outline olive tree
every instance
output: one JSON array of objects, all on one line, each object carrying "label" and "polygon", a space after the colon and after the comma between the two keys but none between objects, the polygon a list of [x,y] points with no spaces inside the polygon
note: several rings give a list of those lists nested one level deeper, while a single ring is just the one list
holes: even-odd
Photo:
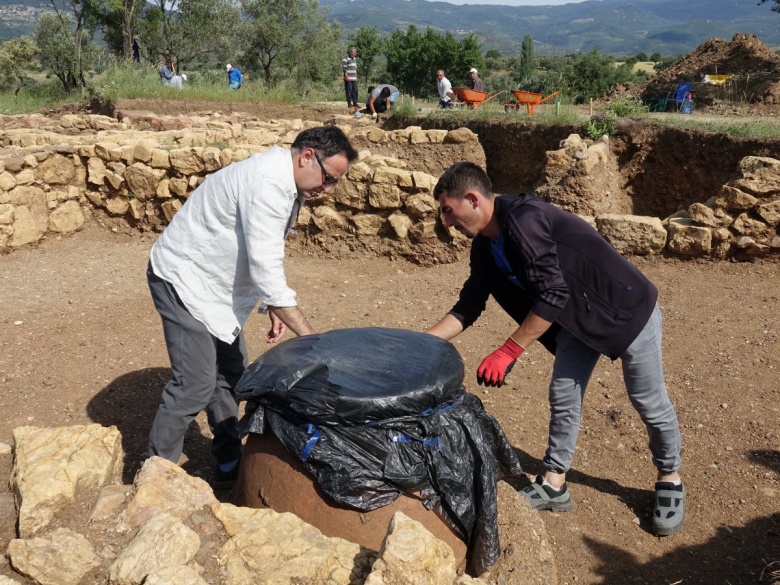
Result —
[{"label": "olive tree", "polygon": [[16,38],[5,41],[0,44],[0,90],[13,90],[16,97],[23,84],[26,70],[39,68],[37,57],[38,48],[32,39],[26,36]]}]

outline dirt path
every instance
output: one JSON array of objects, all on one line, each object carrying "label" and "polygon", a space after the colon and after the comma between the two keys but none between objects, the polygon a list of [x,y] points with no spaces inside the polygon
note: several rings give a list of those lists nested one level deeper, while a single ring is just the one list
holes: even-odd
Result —
[{"label": "dirt path", "polygon": [[[554,543],[560,583],[660,583],[755,584],[766,564],[780,559],[780,392],[777,380],[780,365],[779,264],[738,264],[636,259],[637,263],[658,286],[665,320],[665,358],[670,394],[678,409],[684,441],[684,476],[689,494],[687,523],[682,534],[660,540],[649,533],[652,474],[643,426],[626,399],[619,364],[601,360],[590,386],[574,469],[569,477],[577,508],[563,516],[544,513],[543,518]],[[125,480],[130,482],[141,457],[168,366],[160,325],[146,288],[144,271],[152,239],[110,233],[93,227],[66,239],[49,239],[37,247],[19,250],[0,259],[0,442],[12,443],[11,430],[21,425],[56,426],[95,422],[120,428],[127,454]],[[319,330],[372,325],[421,329],[433,323],[452,305],[467,269],[466,262],[430,268],[372,258],[343,261],[324,260],[298,253],[287,260],[288,279],[297,292],[306,315]],[[532,347],[512,373],[508,386],[487,391],[475,385],[473,374],[481,358],[503,341],[513,325],[492,305],[477,325],[455,341],[467,365],[466,389],[479,395],[523,454],[525,470],[534,474],[545,448],[547,415],[546,390],[552,360],[541,347]],[[192,474],[208,475],[210,465],[203,419],[188,434],[185,468]],[[265,317],[254,315],[246,326],[251,357],[264,352]]]}]

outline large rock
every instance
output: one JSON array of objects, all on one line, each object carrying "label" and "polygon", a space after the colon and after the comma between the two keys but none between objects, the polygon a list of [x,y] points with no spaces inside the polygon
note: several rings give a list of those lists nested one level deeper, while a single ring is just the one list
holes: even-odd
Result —
[{"label": "large rock", "polygon": [[666,243],[667,235],[660,218],[641,216],[606,214],[595,218],[598,231],[622,254],[646,255],[660,252]]},{"label": "large rock", "polygon": [[391,504],[369,512],[362,512],[339,506],[323,491],[297,458],[290,454],[271,432],[263,434],[250,434],[245,446],[235,492],[237,505],[259,508],[268,506],[279,512],[291,512],[306,522],[314,526],[327,536],[344,538],[375,551],[380,549],[393,514],[398,511],[421,523],[437,538],[445,542],[453,550],[455,562],[459,564],[466,558],[466,544],[435,512],[428,510],[417,500],[402,495]]},{"label": "large rock", "polygon": [[75,231],[81,227],[85,220],[81,207],[76,200],[69,200],[58,207],[49,215],[49,229],[54,232],[61,233],[69,233]]},{"label": "large rock", "polygon": [[14,429],[15,457],[12,485],[19,502],[19,535],[25,539],[50,522],[57,512],[74,499],[77,492],[111,483],[120,483],[123,458],[120,434],[115,426],[106,428],[96,424],[82,426],[62,427],[51,429],[32,427],[21,427]]},{"label": "large rock", "polygon": [[28,576],[41,585],[70,585],[81,582],[82,578],[91,570],[100,565],[100,559],[90,542],[82,535],[65,528],[59,528],[50,533],[28,540],[15,539],[8,545],[8,555],[14,568],[23,574]]}]

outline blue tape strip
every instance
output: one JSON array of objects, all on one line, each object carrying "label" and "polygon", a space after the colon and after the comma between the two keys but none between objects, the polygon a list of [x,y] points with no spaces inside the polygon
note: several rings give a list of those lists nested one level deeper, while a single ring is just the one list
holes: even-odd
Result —
[{"label": "blue tape strip", "polygon": [[321,435],[321,429],[309,422],[307,430],[307,433],[311,435],[304,447],[304,448],[301,454],[301,460],[306,461],[311,451],[317,442]]}]

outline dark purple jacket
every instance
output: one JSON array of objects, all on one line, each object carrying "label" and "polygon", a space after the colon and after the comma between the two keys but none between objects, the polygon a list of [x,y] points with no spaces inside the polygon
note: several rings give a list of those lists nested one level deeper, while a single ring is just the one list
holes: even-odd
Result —
[{"label": "dark purple jacket", "polygon": [[618,358],[634,340],[647,323],[657,301],[657,289],[636,267],[619,253],[588,223],[577,216],[529,195],[496,197],[495,210],[503,236],[505,253],[513,272],[524,288],[511,282],[499,269],[492,256],[489,237],[477,236],[472,243],[470,264],[471,272],[461,291],[459,299],[450,313],[461,321],[465,329],[472,324],[484,310],[488,297],[492,295],[503,309],[520,324],[529,311],[555,324],[539,340],[554,354],[554,339],[559,327],[563,327],[589,346],[613,359]]}]

